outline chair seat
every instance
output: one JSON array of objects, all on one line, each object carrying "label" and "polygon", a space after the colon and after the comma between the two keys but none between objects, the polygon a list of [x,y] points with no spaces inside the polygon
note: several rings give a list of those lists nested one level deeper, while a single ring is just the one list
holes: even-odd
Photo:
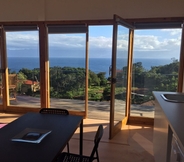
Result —
[{"label": "chair seat", "polygon": [[67,162],[90,162],[90,157],[86,156],[82,156],[75,154],[74,154],[63,152],[63,154],[62,152],[58,158],[58,161]]}]

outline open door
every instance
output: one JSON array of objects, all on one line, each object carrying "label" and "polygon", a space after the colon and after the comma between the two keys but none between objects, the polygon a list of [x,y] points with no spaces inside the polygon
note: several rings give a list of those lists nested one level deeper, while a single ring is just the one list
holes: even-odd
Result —
[{"label": "open door", "polygon": [[126,124],[128,120],[129,114],[130,97],[131,97],[130,93],[131,83],[131,73],[132,55],[133,37],[134,27],[130,24],[124,21],[123,19],[116,15],[114,15],[113,34],[112,58],[112,64],[111,85],[111,92],[110,113],[110,127],[109,138],[112,139],[115,134],[121,130],[122,124]]}]

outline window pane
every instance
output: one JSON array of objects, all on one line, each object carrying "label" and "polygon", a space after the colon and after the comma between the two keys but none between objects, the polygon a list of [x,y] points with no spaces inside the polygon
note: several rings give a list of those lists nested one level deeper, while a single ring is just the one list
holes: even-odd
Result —
[{"label": "window pane", "polygon": [[39,58],[39,48],[38,31],[30,31],[28,32],[6,32],[7,56],[9,74],[8,79],[9,91],[9,95],[10,105],[18,106],[31,107],[40,107],[40,84],[39,80],[40,80]]},{"label": "window pane", "polygon": [[64,108],[69,110],[80,111],[84,111],[85,105],[85,50],[86,38],[86,34],[49,34],[49,51],[50,73],[50,107],[60,108]]},{"label": "window pane", "polygon": [[181,29],[161,29],[157,30],[135,30],[133,65],[132,78],[132,93],[131,116],[154,117],[154,99],[152,91],[173,91],[173,92],[177,91],[178,76],[179,62],[180,49],[181,37]]},{"label": "window pane", "polygon": [[110,85],[109,78],[111,75],[111,70],[110,72],[111,67],[112,47],[112,26],[107,25],[105,26],[90,26],[89,29],[89,73],[88,94],[88,118],[93,118],[109,120],[110,104]]}]

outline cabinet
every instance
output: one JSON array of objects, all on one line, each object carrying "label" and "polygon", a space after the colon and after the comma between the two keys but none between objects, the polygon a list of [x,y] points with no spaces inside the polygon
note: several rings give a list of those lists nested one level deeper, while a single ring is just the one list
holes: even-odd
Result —
[{"label": "cabinet", "polygon": [[154,152],[155,162],[166,162],[167,156],[167,149],[168,133],[169,129],[167,120],[164,113],[161,108],[157,101],[156,100],[155,109],[154,126],[153,144],[153,148]]},{"label": "cabinet", "polygon": [[171,153],[170,162],[184,162],[184,147],[183,149],[182,145],[175,136],[173,133],[172,142],[172,146]]}]

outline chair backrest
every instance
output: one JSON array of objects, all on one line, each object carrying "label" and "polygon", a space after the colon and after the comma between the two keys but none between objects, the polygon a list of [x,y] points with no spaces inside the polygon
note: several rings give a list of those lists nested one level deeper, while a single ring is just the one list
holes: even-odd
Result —
[{"label": "chair backrest", "polygon": [[[98,146],[101,139],[103,135],[103,127],[104,126],[100,125],[99,126],[94,139],[94,146],[90,156],[90,161],[94,161],[92,160],[97,159],[99,162],[98,151]],[[94,157],[94,156],[95,152],[97,157]]]},{"label": "chair backrest", "polygon": [[8,79],[9,83],[10,88],[11,86],[15,86],[16,88],[17,84],[17,74],[9,74],[8,77],[9,81]]},{"label": "chair backrest", "polygon": [[42,114],[54,114],[65,115],[69,115],[69,114],[68,110],[64,109],[54,108],[42,108],[39,112]]}]

